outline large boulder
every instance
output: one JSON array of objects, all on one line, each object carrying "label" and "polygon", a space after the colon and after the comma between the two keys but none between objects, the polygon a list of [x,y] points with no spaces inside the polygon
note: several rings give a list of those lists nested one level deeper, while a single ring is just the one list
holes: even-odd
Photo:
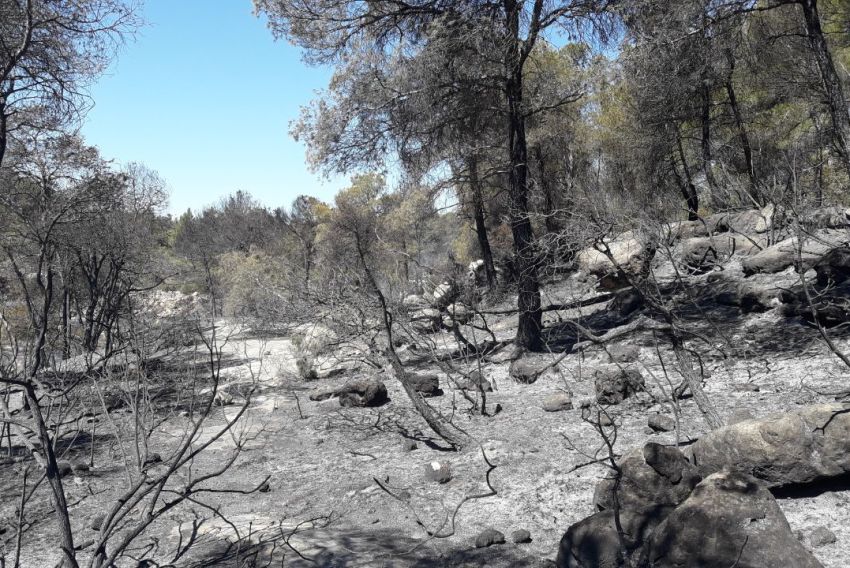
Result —
[{"label": "large boulder", "polygon": [[764,233],[772,228],[774,216],[776,210],[774,204],[769,204],[761,209],[755,209],[737,212],[726,212],[718,213],[710,216],[705,220],[711,233],[721,233],[730,232],[742,234]]},{"label": "large boulder", "polygon": [[339,399],[340,405],[344,407],[375,407],[383,405],[389,401],[388,394],[385,384],[381,381],[375,378],[365,378],[350,381],[335,391]]},{"label": "large boulder", "polygon": [[596,399],[598,403],[607,405],[620,403],[627,398],[640,391],[644,390],[645,381],[639,370],[630,368],[624,368],[618,365],[606,365],[592,370],[590,374],[593,378],[596,392]]},{"label": "large boulder", "polygon": [[674,250],[674,255],[683,265],[697,269],[703,269],[723,263],[735,254],[748,255],[756,254],[767,246],[767,239],[762,235],[721,234],[708,237],[700,237],[683,240]]},{"label": "large boulder", "polygon": [[773,414],[763,418],[743,421],[711,432],[691,446],[692,461],[704,476],[727,468],[754,476],[772,488],[811,482],[850,473],[850,403],[834,403],[808,406],[795,411]]},{"label": "large boulder", "polygon": [[641,449],[632,450],[618,462],[621,473],[618,489],[615,478],[607,478],[600,481],[595,489],[593,501],[596,509],[600,510],[613,509],[615,487],[620,507],[636,510],[648,509],[657,506],[674,507],[686,499],[693,489],[702,479],[695,468],[677,448],[663,446],[656,443],[648,443]]},{"label": "large boulder", "polygon": [[833,230],[831,231],[823,231],[802,240],[802,247],[798,238],[794,237],[786,239],[768,247],[742,260],[742,267],[746,276],[757,273],[774,273],[782,271],[792,266],[797,266],[800,262],[804,271],[811,268],[831,249],[847,241],[847,233]]},{"label": "large boulder", "polygon": [[817,274],[817,281],[818,285],[823,287],[842,283],[850,279],[850,247],[846,246],[841,246],[830,250],[814,264],[814,268]]},{"label": "large boulder", "polygon": [[713,568],[717,567],[770,568],[780,566],[788,568],[817,568],[823,566],[795,538],[787,521],[771,493],[753,478],[739,473],[722,472],[711,475],[698,485],[687,499],[668,515],[653,532],[646,547],[646,564],[655,568]]},{"label": "large boulder", "polygon": [[847,228],[850,223],[850,209],[838,206],[818,208],[803,214],[800,218],[800,223],[808,229],[832,229]]},{"label": "large boulder", "polygon": [[663,520],[669,512],[670,508],[659,507],[645,510],[622,509],[619,514],[619,521],[622,528],[622,536],[618,533],[614,510],[601,511],[570,526],[560,541],[556,561],[556,568],[613,568],[621,566],[623,553],[638,556],[641,548],[653,531]]},{"label": "large boulder", "polygon": [[[630,232],[619,236],[615,239],[607,242],[586,248],[579,252],[576,257],[576,261],[580,270],[586,274],[602,279],[609,278],[616,275],[621,271],[627,274],[638,275],[646,263],[646,256],[655,253],[650,247],[645,246],[644,242]],[[613,262],[606,253],[606,246],[610,252]]]}]

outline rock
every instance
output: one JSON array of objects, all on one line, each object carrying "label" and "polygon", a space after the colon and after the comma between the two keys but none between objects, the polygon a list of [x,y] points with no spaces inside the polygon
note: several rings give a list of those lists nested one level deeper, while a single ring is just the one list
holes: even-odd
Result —
[{"label": "rock", "polygon": [[753,420],[755,417],[749,410],[745,409],[736,409],[727,417],[726,421],[727,425],[731,425],[736,424],[749,420]]},{"label": "rock", "polygon": [[817,284],[822,287],[843,283],[850,278],[850,247],[843,246],[831,249],[813,265],[817,275]]},{"label": "rock", "polygon": [[[615,523],[615,516],[613,510],[603,510],[569,527],[560,541],[555,564],[557,568],[612,568],[621,566],[621,541]],[[639,549],[670,510],[669,508],[658,507],[648,510],[636,511],[625,509],[620,511],[620,523],[623,529],[623,540],[628,552],[631,553]]]},{"label": "rock", "polygon": [[596,399],[599,404],[618,404],[635,393],[644,389],[645,383],[643,376],[637,369],[621,368],[617,366],[611,365],[595,369],[590,373],[594,380],[596,395]]},{"label": "rock", "polygon": [[443,392],[439,385],[439,376],[433,373],[408,373],[408,379],[416,392],[420,393],[423,397],[433,397],[442,395]]},{"label": "rock", "polygon": [[97,514],[92,518],[89,526],[93,530],[98,531],[100,530],[105,519],[105,514]]},{"label": "rock", "polygon": [[61,461],[57,463],[57,472],[60,477],[65,477],[73,472],[73,468],[70,462]]},{"label": "rock", "polygon": [[796,540],[786,519],[770,492],[751,477],[738,473],[724,472],[713,474],[700,483],[686,500],[668,515],[656,528],[647,546],[647,562],[655,568],[707,567],[734,566],[753,568],[769,568],[780,566],[791,568],[818,568],[822,565]]},{"label": "rock", "polygon": [[407,452],[413,451],[417,449],[418,447],[415,441],[413,440],[407,439],[403,441],[402,446],[402,451]]},{"label": "rock", "polygon": [[438,310],[444,309],[455,301],[459,293],[459,290],[455,282],[449,281],[445,281],[437,286],[436,286],[432,294],[432,307]]},{"label": "rock", "polygon": [[412,294],[405,297],[402,301],[402,305],[409,311],[415,311],[423,309],[429,308],[430,304],[428,302],[422,295]]},{"label": "rock", "polygon": [[455,321],[461,324],[469,322],[473,314],[464,304],[457,302],[451,304],[446,308],[446,312],[451,320]]},{"label": "rock", "polygon": [[635,275],[639,274],[645,263],[645,256],[654,253],[630,232],[606,243],[614,260],[614,264],[607,256],[603,245],[589,247],[579,252],[576,257],[576,262],[580,270],[586,274],[602,279],[606,277],[617,276],[620,269],[626,274]]},{"label": "rock", "polygon": [[504,534],[492,528],[488,528],[481,532],[475,539],[475,548],[485,548],[497,544],[502,544],[506,543]]},{"label": "rock", "polygon": [[425,475],[428,480],[443,484],[451,480],[452,476],[451,470],[448,464],[441,464],[440,462],[434,461],[425,465]]},{"label": "rock", "polygon": [[518,529],[511,533],[511,541],[517,544],[521,544],[528,543],[532,541],[531,535],[529,531],[524,529]]},{"label": "rock", "polygon": [[[621,508],[626,508],[637,511],[658,506],[673,507],[685,500],[701,479],[696,469],[678,449],[649,442],[641,449],[632,450],[618,462],[622,472],[618,496]],[[600,481],[595,488],[593,500],[594,507],[598,510],[612,509],[615,485],[614,478],[608,478]]]},{"label": "rock", "polygon": [[665,242],[671,245],[677,241],[690,238],[708,236],[708,228],[705,222],[698,220],[692,221],[678,221],[664,224],[662,227],[662,234]]},{"label": "rock", "polygon": [[629,344],[617,344],[607,348],[607,353],[612,361],[618,363],[629,363],[637,361],[640,355],[640,350],[637,346]]},{"label": "rock", "polygon": [[460,382],[459,387],[461,390],[491,392],[493,391],[492,384],[486,379],[483,376],[479,371],[476,370],[469,373],[464,381]]},{"label": "rock", "polygon": [[754,235],[750,236],[744,235],[721,234],[708,237],[701,237],[684,240],[674,249],[674,255],[685,266],[695,269],[705,269],[726,262],[733,254],[750,255],[758,252],[767,246],[767,239],[761,235]]},{"label": "rock", "polygon": [[233,404],[234,399],[232,395],[225,391],[219,389],[216,393],[214,400],[214,404],[218,406],[227,406]]},{"label": "rock", "polygon": [[542,407],[545,412],[556,412],[570,410],[573,408],[572,395],[567,392],[559,391],[547,396],[544,400]]},{"label": "rock", "polygon": [[424,308],[411,313],[410,317],[411,325],[415,331],[425,334],[436,332],[441,328],[442,320],[439,310],[431,308]]},{"label": "rock", "polygon": [[719,233],[732,232],[741,234],[756,233],[763,233],[767,231],[772,227],[775,208],[774,204],[769,204],[761,209],[755,209],[737,212],[724,212],[715,214],[710,216],[706,219],[706,223],[710,232]]},{"label": "rock", "polygon": [[808,406],[793,411],[774,414],[758,419],[748,420],[724,427],[707,434],[691,446],[693,461],[704,476],[727,468],[754,476],[771,487],[805,483],[850,473],[850,403],[834,403]]},{"label": "rock", "polygon": [[843,207],[835,206],[818,208],[801,215],[800,221],[803,226],[810,230],[815,229],[846,228],[850,219],[850,210]]},{"label": "rock", "polygon": [[373,378],[351,380],[337,390],[340,405],[344,407],[375,407],[383,405],[389,401],[387,390],[385,384],[380,380]]},{"label": "rock", "polygon": [[797,266],[801,259],[803,271],[810,269],[832,248],[836,247],[847,240],[846,233],[837,231],[821,231],[816,234],[804,239],[801,247],[797,237],[788,238],[742,260],[742,268],[746,276],[758,273],[775,273],[780,272],[792,266]]},{"label": "rock", "polygon": [[660,432],[669,432],[675,430],[676,424],[675,419],[670,416],[657,413],[649,414],[648,421],[648,425],[653,431]]},{"label": "rock", "polygon": [[509,370],[509,376],[519,383],[524,384],[532,384],[537,381],[541,374],[548,370],[544,365],[537,365],[524,358],[513,360],[510,365]]},{"label": "rock", "polygon": [[320,354],[326,350],[334,343],[338,341],[338,336],[333,330],[319,323],[309,323],[300,325],[293,330],[291,334],[291,339],[293,343],[300,351],[316,355]]},{"label": "rock", "polygon": [[808,540],[812,548],[816,548],[830,544],[835,543],[837,539],[835,534],[827,528],[823,526],[819,526],[812,530],[808,535]]}]

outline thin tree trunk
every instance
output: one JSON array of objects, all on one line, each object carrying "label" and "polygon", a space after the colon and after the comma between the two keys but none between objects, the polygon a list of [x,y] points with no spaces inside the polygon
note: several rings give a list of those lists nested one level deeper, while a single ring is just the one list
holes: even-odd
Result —
[{"label": "thin tree trunk", "polygon": [[415,409],[437,435],[458,450],[471,442],[471,438],[446,419],[425,402],[421,395],[417,392],[411,383],[395,350],[393,342],[392,320],[385,297],[378,284],[366,259],[366,254],[361,242],[360,235],[355,232],[354,237],[359,259],[372,292],[377,296],[381,307],[385,333],[387,337],[387,354],[391,365],[398,379]]},{"label": "thin tree trunk", "polygon": [[534,147],[534,154],[538,172],[538,183],[544,198],[544,223],[547,233],[552,234],[559,233],[561,229],[557,220],[555,217],[556,213],[555,201],[553,193],[552,185],[546,173],[545,160],[540,145]]},{"label": "thin tree trunk", "polygon": [[494,288],[497,282],[497,277],[491,248],[485,221],[485,215],[483,199],[483,194],[480,179],[478,173],[478,161],[476,157],[469,157],[467,160],[467,166],[469,173],[469,181],[473,204],[473,213],[474,217],[476,234],[482,258],[484,262],[485,272],[489,288]]},{"label": "thin tree trunk", "polygon": [[726,89],[728,98],[738,132],[738,136],[740,141],[745,160],[745,165],[750,184],[750,192],[753,199],[760,205],[765,205],[763,196],[761,194],[755,174],[754,163],[750,141],[743,119],[738,102],[733,82],[733,77],[735,66],[735,60],[734,55],[731,50],[727,50],[726,55],[729,66],[729,76],[726,83]]},{"label": "thin tree trunk", "polygon": [[712,197],[717,197],[717,184],[712,171],[711,132],[711,107],[712,101],[711,92],[711,88],[707,78],[704,78],[701,86],[701,145],[703,165],[703,169]]},{"label": "thin tree trunk", "polygon": [[817,0],[798,0],[803,12],[807,34],[819,69],[828,104],[833,130],[833,140],[846,172],[850,175],[850,149],[848,145],[850,141],[850,114],[839,76],[835,68],[824,33],[821,26]]},{"label": "thin tree trunk", "polygon": [[518,291],[519,322],[515,341],[518,346],[532,350],[542,349],[542,311],[533,230],[529,217],[528,198],[528,155],[523,104],[523,76],[519,16],[520,8],[515,1],[505,1],[509,38],[505,57],[508,140],[509,156],[509,169],[510,222],[512,233]]},{"label": "thin tree trunk", "polygon": [[[688,212],[688,221],[699,220],[698,208],[699,210],[699,195],[693,182],[690,170],[688,166],[681,138],[678,127],[675,127],[675,133],[677,148],[680,160],[682,164],[684,175],[684,183],[680,184]],[[674,160],[673,165],[674,171],[678,175]]]}]

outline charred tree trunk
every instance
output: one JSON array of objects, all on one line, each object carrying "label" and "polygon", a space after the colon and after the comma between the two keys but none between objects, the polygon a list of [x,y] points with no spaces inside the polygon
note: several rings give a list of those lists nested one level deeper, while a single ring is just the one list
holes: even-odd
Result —
[{"label": "charred tree trunk", "polygon": [[712,196],[717,196],[717,184],[712,171],[711,132],[711,108],[712,100],[710,83],[707,78],[703,78],[700,91],[701,93],[701,145],[703,165],[703,170]]},{"label": "charred tree trunk", "polygon": [[761,206],[765,205],[763,197],[759,188],[755,173],[754,163],[751,144],[749,138],[743,119],[738,102],[733,82],[733,76],[735,68],[735,60],[734,55],[731,50],[727,50],[726,55],[729,66],[729,75],[726,84],[726,91],[735,122],[745,161],[746,168],[750,186],[750,192],[753,199]]},{"label": "charred tree trunk", "polygon": [[528,199],[528,154],[523,103],[523,55],[520,48],[520,14],[521,8],[515,0],[505,0],[505,9],[509,37],[505,55],[507,118],[509,158],[509,178],[510,216],[518,291],[519,322],[515,342],[520,347],[534,350],[542,348],[542,311],[533,230],[529,216]]},{"label": "charred tree trunk", "polygon": [[469,174],[469,181],[472,198],[475,227],[478,242],[485,270],[488,285],[491,289],[495,287],[497,279],[493,257],[485,221],[485,216],[482,187],[478,172],[478,160],[474,157],[467,158],[467,166]]},{"label": "charred tree trunk", "polygon": [[677,149],[684,173],[684,180],[678,175],[678,171],[675,165],[675,160],[673,160],[673,171],[680,179],[680,186],[685,200],[688,213],[688,221],[699,220],[698,208],[699,210],[699,195],[693,182],[691,173],[687,163],[681,138],[678,127],[675,127],[675,134]]},{"label": "charred tree trunk", "polygon": [[547,233],[552,234],[559,233],[561,229],[557,220],[555,217],[556,211],[555,199],[553,189],[549,179],[546,174],[545,160],[540,146],[535,146],[534,151],[535,160],[538,172],[538,183],[544,199],[544,223]]},{"label": "charred tree trunk", "polygon": [[846,171],[850,176],[850,149],[848,145],[850,141],[850,115],[840,78],[835,68],[824,33],[821,26],[817,0],[798,0],[803,12],[807,35],[819,69],[826,97],[832,124],[834,144]]}]

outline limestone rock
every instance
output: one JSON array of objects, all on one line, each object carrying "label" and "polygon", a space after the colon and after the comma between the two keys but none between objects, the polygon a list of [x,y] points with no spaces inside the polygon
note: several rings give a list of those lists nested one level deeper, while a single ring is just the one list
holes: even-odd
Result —
[{"label": "limestone rock", "polygon": [[754,476],[771,487],[805,483],[850,473],[850,403],[833,403],[808,406],[795,411],[773,414],[759,419],[747,420],[713,431],[696,442],[691,448],[694,462],[701,474],[706,475],[728,468]]},{"label": "limestone rock", "polygon": [[675,430],[676,424],[675,419],[670,416],[657,413],[652,413],[648,418],[648,425],[653,431],[660,432],[669,432]]},{"label": "limestone rock", "polygon": [[687,499],[668,515],[655,530],[647,548],[647,559],[650,565],[656,568],[735,566],[753,568],[769,568],[780,566],[791,568],[817,568],[822,566],[795,538],[787,521],[772,495],[752,477],[738,473],[723,472],[711,475],[699,484]]},{"label": "limestone rock", "polygon": [[500,532],[491,528],[483,530],[476,538],[475,543],[475,548],[483,548],[498,544],[505,544],[505,536]]},{"label": "limestone rock", "polygon": [[559,391],[549,395],[545,398],[542,407],[545,412],[556,412],[570,410],[573,408],[572,395],[566,392]]}]

